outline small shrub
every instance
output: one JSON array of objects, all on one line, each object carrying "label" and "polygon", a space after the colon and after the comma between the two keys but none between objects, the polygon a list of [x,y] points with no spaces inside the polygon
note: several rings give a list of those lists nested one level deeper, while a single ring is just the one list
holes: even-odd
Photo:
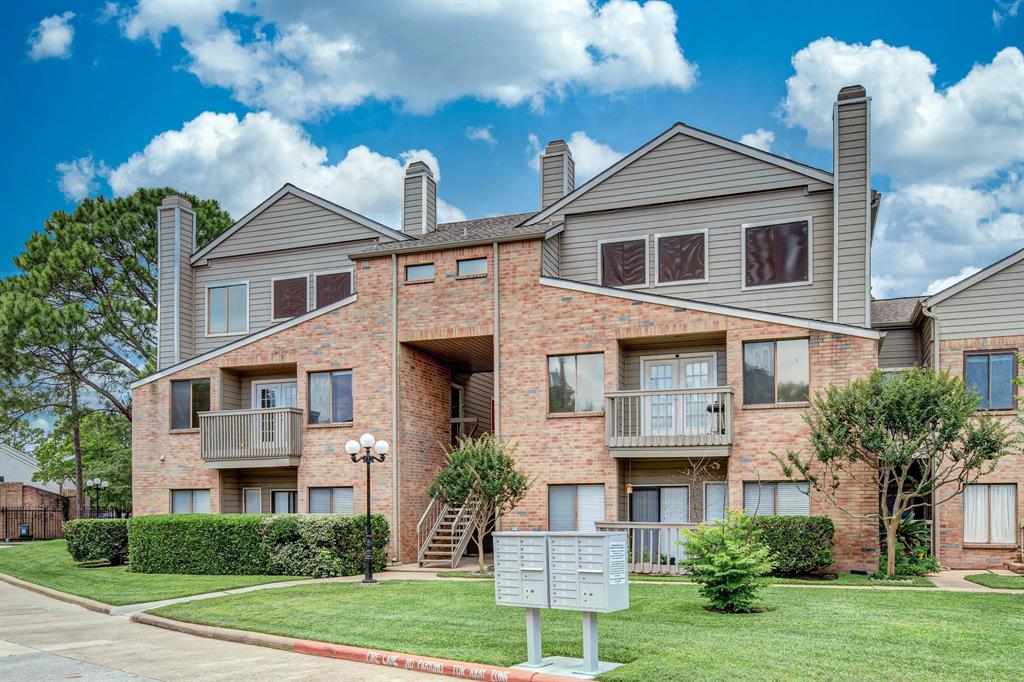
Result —
[{"label": "small shrub", "polygon": [[[270,572],[274,574],[325,577],[362,573],[364,559],[365,515],[353,516],[328,515],[324,516],[281,516],[264,518],[263,536],[270,560]],[[375,570],[382,570],[387,564],[386,549],[389,537],[389,526],[384,516],[372,515],[371,520],[371,533]]]},{"label": "small shrub", "polygon": [[700,585],[700,594],[708,600],[714,609],[731,613],[748,613],[756,610],[755,601],[757,593],[764,584],[762,577],[772,569],[769,548],[760,541],[752,526],[752,519],[739,512],[729,511],[726,519],[718,520],[712,525],[703,525],[694,530],[684,531],[686,557],[683,562],[693,580]]},{"label": "small shrub", "polygon": [[832,520],[825,516],[759,516],[753,518],[753,526],[761,541],[769,548],[774,566],[773,575],[780,576],[798,576],[821,572],[833,564],[832,550],[834,543],[834,526]]},{"label": "small shrub", "polygon": [[64,531],[68,551],[76,562],[105,561],[114,566],[124,564],[128,559],[128,519],[79,519],[65,522]]},{"label": "small shrub", "polygon": [[261,515],[227,515],[179,514],[135,517],[129,521],[129,550],[131,570],[144,573],[202,574],[222,575],[252,575],[268,573],[269,558],[261,536]]}]

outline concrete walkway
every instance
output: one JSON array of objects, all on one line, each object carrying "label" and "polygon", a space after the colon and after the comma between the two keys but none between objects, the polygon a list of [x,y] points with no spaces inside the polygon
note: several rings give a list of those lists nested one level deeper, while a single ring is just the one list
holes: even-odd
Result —
[{"label": "concrete walkway", "polygon": [[53,680],[72,679],[100,682],[147,680],[186,681],[273,680],[339,680],[343,682],[427,682],[444,679],[435,675],[300,654],[295,652],[203,638],[135,623],[126,618],[110,617],[0,582],[0,680]]},{"label": "concrete walkway", "polygon": [[996,569],[984,570],[976,569],[974,570],[943,570],[939,574],[927,577],[940,589],[951,591],[982,592],[995,592],[1024,594],[1024,591],[990,588],[966,580],[966,576],[984,573],[1007,576],[1018,575],[1006,569]]}]

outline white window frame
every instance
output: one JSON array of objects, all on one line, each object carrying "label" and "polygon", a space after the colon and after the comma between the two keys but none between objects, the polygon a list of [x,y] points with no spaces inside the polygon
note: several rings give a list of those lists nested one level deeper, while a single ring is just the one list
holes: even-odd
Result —
[{"label": "white window frame", "polygon": [[[262,487],[242,487],[242,513],[251,514],[262,514]],[[259,509],[255,511],[247,511],[245,504],[245,492],[255,490],[259,492]]]},{"label": "white window frame", "polygon": [[[251,300],[251,293],[250,280],[225,281],[205,284],[204,297],[205,336],[209,338],[220,337],[231,337],[247,335],[249,334],[251,312],[250,306]],[[245,285],[246,291],[246,326],[243,331],[231,332],[218,332],[214,333],[210,332],[210,307],[209,294],[211,289],[220,288]]]},{"label": "white window frame", "polygon": [[270,279],[270,308],[271,322],[276,323],[286,321],[298,316],[284,317],[274,317],[274,288],[277,281],[284,280],[298,279],[304,277],[306,280],[306,296],[307,300],[305,313],[311,310],[310,303],[310,273],[308,272],[303,274],[299,273],[287,275],[272,276]]},{"label": "white window frame", "polygon": [[577,489],[574,493],[574,531],[550,531],[553,532],[579,532],[580,521],[579,516],[579,487],[601,487],[604,498],[604,515],[607,516],[608,495],[608,486],[603,482],[595,483],[548,483],[546,506],[547,525],[550,529],[551,510],[550,505],[550,488],[561,486],[572,486]]},{"label": "white window frame", "polygon": [[[271,489],[270,491],[271,509],[269,513],[274,514],[299,514],[298,495],[297,497],[298,489]],[[296,508],[294,512],[275,512],[273,509],[274,494],[280,492],[286,492],[295,493],[296,503]]]},{"label": "white window frame", "polygon": [[251,386],[251,399],[250,401],[251,409],[263,409],[258,407],[258,386],[266,384],[296,383],[296,403],[298,403],[297,378],[282,378],[280,379],[269,379],[253,380]]},{"label": "white window frame", "polygon": [[[1018,511],[1018,499],[1021,492],[1021,486],[1013,481],[1008,482],[974,483],[969,485],[986,487],[986,497],[988,512],[987,541],[966,540],[967,525],[966,520],[967,513],[966,498],[966,490],[961,495],[961,524],[962,528],[961,537],[964,546],[969,548],[990,546],[1003,547],[1017,547],[1016,538],[1017,531],[1021,531],[1021,524]],[[1014,492],[1013,503],[1013,511],[1014,517],[1012,525],[1015,535],[1014,542],[1008,543],[994,542],[992,538],[992,497],[991,486],[1012,486]]]},{"label": "white window frame", "polygon": [[[746,514],[746,486],[757,486],[763,490],[765,486],[772,486],[772,509],[770,513],[757,512],[759,516],[778,516],[778,486],[790,484],[798,486],[802,484],[807,486],[808,489],[806,493],[798,489],[803,494],[808,498],[808,514],[795,516],[811,516],[810,505],[810,486],[808,481],[804,480],[771,480],[767,481],[755,480],[746,480],[742,482],[743,498],[743,510]],[[758,507],[761,507],[759,495],[759,502]]]},{"label": "white window frame", "polygon": [[[664,233],[654,234],[654,269],[655,287],[679,284],[689,284],[708,283],[710,270],[709,229],[708,227]],[[659,243],[661,238],[665,237],[684,236],[699,233],[703,233],[704,237],[704,277],[700,279],[670,280],[661,281],[659,273]]]},{"label": "white window frame", "polygon": [[[661,501],[660,497],[662,489],[671,488],[683,488],[687,489],[687,521],[681,522],[667,522],[662,519],[657,523],[691,523],[690,519],[692,503],[692,490],[690,484],[663,484],[653,483],[651,484],[631,484],[632,490],[630,491],[655,489],[659,490],[659,517],[660,519],[662,510],[660,506]],[[631,499],[629,504],[630,508],[627,512],[627,516],[632,513],[632,503]]]},{"label": "white window frame", "polygon": [[[170,513],[178,515],[183,514],[203,514],[208,513],[212,514],[212,490],[209,488],[176,488],[174,489],[169,489],[169,505]],[[194,511],[194,494],[197,492],[206,492],[210,498],[211,512],[198,512]],[[186,512],[174,512],[173,509],[174,492],[189,492],[189,510]]]},{"label": "white window frame", "polygon": [[704,481],[702,487],[702,492],[703,496],[702,500],[701,519],[700,523],[713,523],[714,519],[710,521],[707,518],[707,507],[708,493],[708,485],[721,486],[725,488],[725,497],[723,509],[726,515],[721,518],[727,518],[729,509],[729,488],[728,481],[724,480],[714,480],[712,481]]},{"label": "white window frame", "polygon": [[[763,221],[741,224],[741,291],[750,291],[814,285],[813,272],[814,253],[813,246],[813,216],[786,217]],[[807,221],[808,239],[808,280],[801,282],[791,282],[775,284],[746,286],[746,232],[748,228],[768,226]]]},{"label": "white window frame", "polygon": [[[601,406],[598,410],[590,411],[578,411],[578,399],[575,399],[574,410],[570,412],[552,412],[551,407],[551,390],[550,359],[554,357],[574,357],[574,363],[578,363],[579,356],[596,355],[602,356],[602,364],[607,360],[604,351],[579,351],[581,352],[559,353],[550,354],[545,356],[545,364],[546,388],[547,394],[546,401],[547,417],[564,418],[605,414],[608,389],[602,382],[602,397]],[[576,384],[573,388],[578,392],[578,371],[574,370],[576,377]],[[607,373],[607,365],[602,367]]]},{"label": "white window frame", "polygon": [[597,283],[602,286],[611,286],[603,284],[602,251],[603,245],[613,243],[633,241],[644,241],[644,255],[645,277],[643,284],[624,285],[613,288],[626,290],[633,289],[640,289],[649,288],[650,284],[650,235],[645,234],[625,237],[614,238],[601,240],[597,241]]},{"label": "white window frame", "polygon": [[316,282],[318,277],[322,275],[338,274],[346,272],[350,274],[350,295],[356,294],[356,278],[354,265],[340,268],[328,270],[316,271],[311,273],[312,281],[312,294],[308,304],[308,310],[316,310],[317,286]]},{"label": "white window frame", "polygon": [[[318,485],[314,486],[307,486],[307,513],[314,515],[335,514],[352,516],[356,514],[355,507],[355,491],[353,485]],[[352,490],[352,511],[347,514],[333,510],[334,495],[333,492],[336,489],[347,489]],[[316,512],[308,511],[311,506],[312,490],[326,490],[330,491],[330,503],[331,511],[327,512]]]},{"label": "white window frame", "polygon": [[[306,392],[307,396],[305,408],[305,427],[321,428],[325,427],[341,425],[351,425],[354,423],[355,409],[355,392],[354,369],[350,368],[349,369],[317,370],[309,370],[306,374]],[[312,424],[309,422],[311,406],[310,393],[311,375],[316,374],[326,374],[330,375],[347,372],[352,378],[352,401],[353,419],[346,422],[335,422],[331,420],[322,423]],[[333,418],[333,382],[329,382],[331,392],[329,403],[332,407],[332,420]]]}]

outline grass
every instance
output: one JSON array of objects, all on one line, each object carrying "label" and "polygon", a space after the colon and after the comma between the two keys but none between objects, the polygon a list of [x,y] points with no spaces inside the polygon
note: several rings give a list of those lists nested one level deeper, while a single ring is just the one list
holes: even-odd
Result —
[{"label": "grass", "polygon": [[[657,680],[853,680],[876,679],[923,680],[1016,679],[1024,653],[1024,601],[1017,595],[911,590],[766,589],[763,600],[768,612],[749,615],[725,615],[708,611],[693,585],[670,586],[633,584],[630,610],[600,616],[601,659],[628,663],[600,679],[619,682]],[[523,610],[494,605],[493,586],[485,581],[391,581],[372,586],[339,583],[307,585],[171,605],[155,613],[180,620],[295,637],[506,666],[526,660]],[[544,611],[544,654],[582,657],[580,614],[566,611]]]},{"label": "grass", "polygon": [[1024,575],[1012,575],[1012,576],[989,573],[979,573],[981,574],[968,575],[965,579],[971,582],[995,589],[1009,589],[1024,590]]},{"label": "grass", "polygon": [[115,606],[161,600],[291,579],[302,579],[282,576],[227,575],[176,575],[131,573],[124,566],[87,568],[77,566],[68,553],[65,540],[33,542],[0,549],[0,572],[29,582]]},{"label": "grass", "polygon": [[[846,573],[841,573],[834,576],[815,578],[769,578],[770,584],[822,585],[833,586],[890,586],[935,587],[934,583],[924,577],[913,577],[910,582],[902,580],[897,581],[871,580],[865,575]],[[693,582],[688,576],[682,575],[673,576],[666,575],[634,574],[630,576],[630,583],[656,582],[685,583]],[[493,574],[484,576],[478,575],[472,571],[464,570],[440,571],[437,577],[444,578],[460,578],[493,579]]]}]

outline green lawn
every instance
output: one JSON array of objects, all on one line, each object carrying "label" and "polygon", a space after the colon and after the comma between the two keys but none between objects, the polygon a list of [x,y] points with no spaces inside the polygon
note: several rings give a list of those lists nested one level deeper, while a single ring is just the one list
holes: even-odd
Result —
[{"label": "green lawn", "polygon": [[981,573],[978,574],[966,576],[965,580],[991,588],[1002,589],[1011,589],[1024,590],[1024,575],[1017,575],[1009,576],[990,573]]},{"label": "green lawn", "polygon": [[[934,587],[934,583],[924,577],[914,577],[911,582],[902,581],[888,581],[870,580],[868,576],[848,573],[841,573],[834,577],[824,578],[768,578],[770,584],[803,584],[833,586],[891,586]],[[687,583],[692,582],[690,578],[684,575],[678,576],[639,574],[634,574],[630,576],[630,583],[654,582]],[[449,578],[493,579],[493,574],[484,576],[478,575],[468,570],[439,571],[438,577]]]},{"label": "green lawn", "polygon": [[[894,591],[768,588],[763,595],[768,612],[746,615],[725,615],[706,611],[694,585],[632,585],[630,610],[600,616],[601,659],[628,663],[601,678],[609,680],[849,680],[882,679],[914,680],[1017,679],[1024,654],[1024,598],[1017,595],[908,590]],[[526,659],[523,610],[495,606],[493,586],[485,581],[391,581],[372,586],[336,583],[299,586],[173,605],[155,611],[160,615],[193,622],[475,662],[510,665]],[[543,616],[545,655],[582,656],[581,615],[566,611],[546,611]]]},{"label": "green lawn", "polygon": [[0,549],[0,572],[40,585],[112,605],[134,604],[298,578],[279,576],[248,576],[178,575],[130,573],[125,567],[82,568],[76,565],[67,551],[65,540],[38,541]]}]

